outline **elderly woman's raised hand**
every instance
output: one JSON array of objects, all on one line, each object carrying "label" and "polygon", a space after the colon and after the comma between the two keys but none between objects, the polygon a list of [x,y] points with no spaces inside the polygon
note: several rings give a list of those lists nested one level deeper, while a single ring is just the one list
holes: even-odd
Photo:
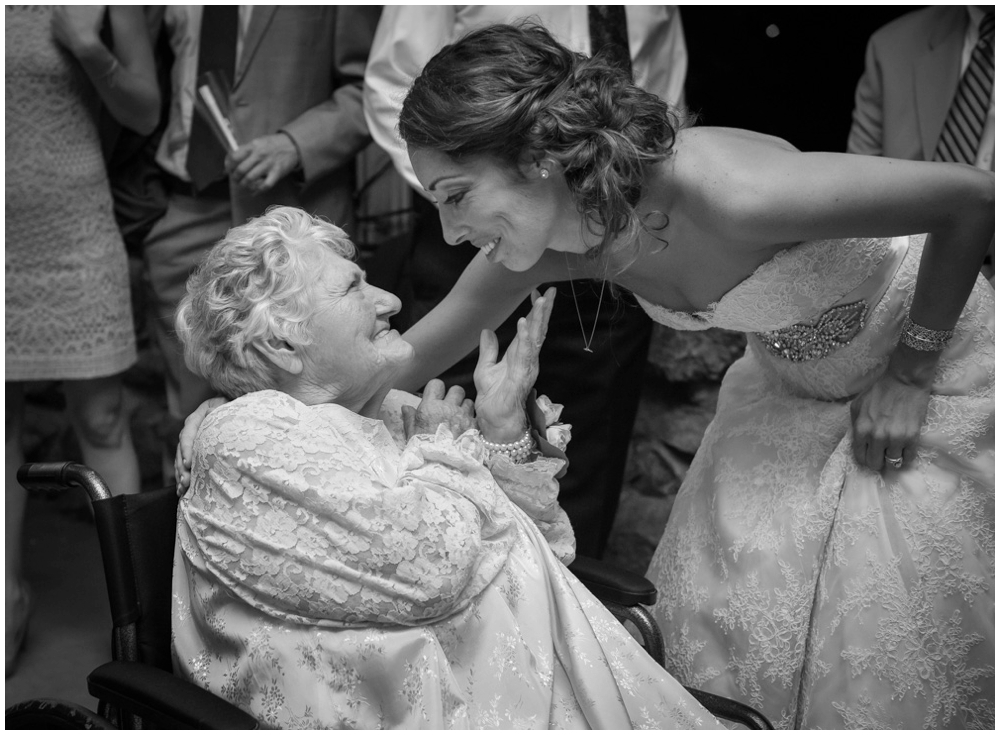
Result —
[{"label": "elderly woman's raised hand", "polygon": [[508,443],[519,439],[528,426],[525,410],[526,401],[538,375],[540,350],[544,340],[555,296],[555,288],[549,288],[543,297],[536,290],[532,295],[533,306],[528,316],[518,321],[517,334],[502,358],[498,361],[498,342],[495,334],[489,330],[482,330],[479,359],[474,375],[477,394],[475,406],[479,429],[489,442]]},{"label": "elderly woman's raised hand", "polygon": [[424,389],[420,403],[416,408],[409,406],[402,406],[403,429],[407,439],[417,434],[435,434],[439,426],[446,425],[456,437],[470,429],[475,428],[474,407],[472,400],[466,398],[464,388],[456,385],[446,391],[444,383],[438,379],[432,379]]}]

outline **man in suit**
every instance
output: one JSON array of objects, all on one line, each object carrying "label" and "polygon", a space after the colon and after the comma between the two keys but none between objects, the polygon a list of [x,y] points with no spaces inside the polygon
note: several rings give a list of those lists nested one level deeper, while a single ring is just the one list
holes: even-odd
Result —
[{"label": "man in suit", "polygon": [[[993,90],[993,6],[931,6],[907,14],[887,24],[870,37],[866,57],[866,69],[857,86],[853,122],[848,141],[848,152],[913,160],[935,160],[958,161],[989,171],[995,171],[995,94]],[[982,130],[970,131],[971,138],[964,157],[957,154],[951,134],[943,134],[963,77],[972,63],[977,46],[986,53],[980,58],[987,87],[979,87],[985,113]],[[983,272],[990,278],[993,273],[993,248]],[[942,138],[947,138],[952,148],[947,154],[941,150]]]},{"label": "man in suit", "polygon": [[[362,109],[362,83],[367,57],[379,16],[380,6],[165,6],[163,20],[174,57],[170,114],[156,157],[169,193],[167,210],[145,239],[144,254],[152,315],[151,328],[165,356],[169,414],[179,422],[212,393],[207,384],[188,370],[173,330],[173,312],[184,293],[187,277],[214,243],[233,227],[277,204],[292,205],[323,216],[351,233],[353,228],[354,157],[370,141]],[[231,91],[222,102],[229,112],[231,128],[240,147],[228,153],[213,136],[194,110],[196,80],[208,65],[227,80]]]}]

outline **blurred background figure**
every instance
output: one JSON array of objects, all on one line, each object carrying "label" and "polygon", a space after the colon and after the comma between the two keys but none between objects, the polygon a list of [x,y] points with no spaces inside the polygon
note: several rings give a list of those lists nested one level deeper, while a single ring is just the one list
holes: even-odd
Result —
[{"label": "blurred background figure", "polygon": [[[136,361],[126,252],[115,221],[97,125],[101,105],[121,124],[139,133],[150,133],[158,120],[160,100],[150,42],[141,8],[124,6],[6,6],[5,19],[6,77],[5,291],[6,359],[5,648],[7,677],[11,674],[25,637],[30,609],[29,593],[22,579],[22,531],[26,494],[16,480],[16,469],[23,463],[22,434],[25,381],[62,380],[66,406],[85,463],[97,470],[117,493],[136,493],[140,490],[139,472],[123,398],[121,373]],[[111,48],[102,40],[102,31],[115,42]]]},{"label": "blurred background figure", "polygon": [[[602,51],[631,70],[638,84],[676,106],[682,103],[688,56],[677,6],[448,6],[385,6],[365,73],[365,115],[373,138],[390,155],[398,171],[420,196],[414,196],[415,230],[400,281],[376,283],[401,295],[405,309],[393,322],[401,331],[416,322],[444,297],[477,251],[469,245],[450,247],[444,239],[438,214],[414,176],[405,147],[395,132],[403,98],[413,79],[439,49],[482,25],[530,19],[548,28],[560,41],[584,55]],[[603,554],[618,506],[626,460],[641,389],[652,327],[629,294],[602,289],[601,283],[586,281],[560,285],[542,355],[538,390],[559,396],[567,407],[563,419],[574,427],[569,470],[561,481],[559,501],[571,519],[580,553],[598,558]],[[475,353],[441,376],[448,385],[458,383],[472,396]],[[527,312],[527,307],[496,330],[502,343],[512,339],[517,318]]]},{"label": "blurred background figure", "polygon": [[[914,160],[962,162],[984,170],[995,171],[994,6],[960,5],[926,7],[905,15],[885,25],[872,35],[867,47],[865,71],[857,85],[853,121],[848,141],[848,152]],[[992,282],[994,277],[994,250],[992,246],[983,272]]]},{"label": "blurred background figure", "polygon": [[[164,356],[168,411],[177,424],[163,433],[175,443],[181,420],[213,393],[207,384],[187,369],[172,327],[174,312],[189,274],[228,229],[264,212],[271,204],[294,205],[333,221],[353,235],[354,156],[370,141],[362,112],[361,88],[368,51],[379,15],[379,6],[171,6],[164,7],[163,21],[173,56],[171,99],[168,121],[156,155],[168,195],[167,210],[145,239],[144,256],[151,314],[150,328]],[[194,110],[195,82],[208,70],[224,76],[230,89],[225,103],[239,148],[229,154]],[[164,446],[164,480],[171,481],[173,445]]]}]

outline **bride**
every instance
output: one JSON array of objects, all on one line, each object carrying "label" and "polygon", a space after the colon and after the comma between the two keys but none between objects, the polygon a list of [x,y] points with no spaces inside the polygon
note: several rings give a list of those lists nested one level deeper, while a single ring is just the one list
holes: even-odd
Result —
[{"label": "bride", "polygon": [[419,180],[437,201],[445,236],[453,245],[466,241],[481,250],[445,301],[405,335],[419,358],[399,387],[415,388],[473,349],[481,328],[498,325],[538,283],[593,277],[633,292],[652,319],[679,329],[723,328],[747,333],[748,350],[726,375],[714,419],[681,490],[649,572],[661,592],[655,611],[667,635],[669,667],[684,683],[748,701],[785,728],[994,727],[994,304],[992,287],[977,275],[994,232],[994,176],[971,167],[799,151],[783,140],[740,130],[680,127],[674,112],[599,57],[588,59],[568,51],[540,27],[491,26],[444,48],[417,77],[404,103],[399,128]]}]

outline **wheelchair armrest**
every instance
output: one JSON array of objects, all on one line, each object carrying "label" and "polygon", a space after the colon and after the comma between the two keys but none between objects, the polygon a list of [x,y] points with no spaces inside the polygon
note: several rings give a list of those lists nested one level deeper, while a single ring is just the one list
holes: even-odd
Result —
[{"label": "wheelchair armrest", "polygon": [[[620,620],[628,620],[635,625],[641,636],[643,646],[654,660],[661,666],[665,665],[664,641],[659,627],[649,611],[642,606],[652,606],[657,600],[657,591],[654,585],[643,576],[623,569],[606,562],[587,557],[577,557],[567,568]],[[689,687],[685,687],[707,710],[717,717],[741,724],[750,729],[774,729],[766,717],[752,707],[731,699]]]},{"label": "wheelchair armrest", "polygon": [[610,602],[629,607],[637,604],[652,605],[656,602],[657,594],[655,586],[643,576],[593,558],[578,556],[567,568],[596,596],[604,602]]},{"label": "wheelchair armrest", "polygon": [[649,610],[644,607],[656,603],[657,593],[655,586],[643,576],[602,561],[587,557],[578,557],[567,567],[584,585],[597,598],[607,607],[618,620],[631,622],[637,630],[643,647],[657,663],[663,666],[665,661],[664,640],[658,625]]},{"label": "wheelchair armrest", "polygon": [[724,697],[690,687],[684,687],[696,700],[717,717],[741,724],[749,729],[774,730],[773,726],[765,716],[754,708],[740,702]]},{"label": "wheelchair armrest", "polygon": [[252,716],[212,693],[163,670],[141,663],[113,661],[96,668],[88,677],[88,691],[102,701],[134,714],[155,725],[156,729],[259,729],[259,724]]}]

